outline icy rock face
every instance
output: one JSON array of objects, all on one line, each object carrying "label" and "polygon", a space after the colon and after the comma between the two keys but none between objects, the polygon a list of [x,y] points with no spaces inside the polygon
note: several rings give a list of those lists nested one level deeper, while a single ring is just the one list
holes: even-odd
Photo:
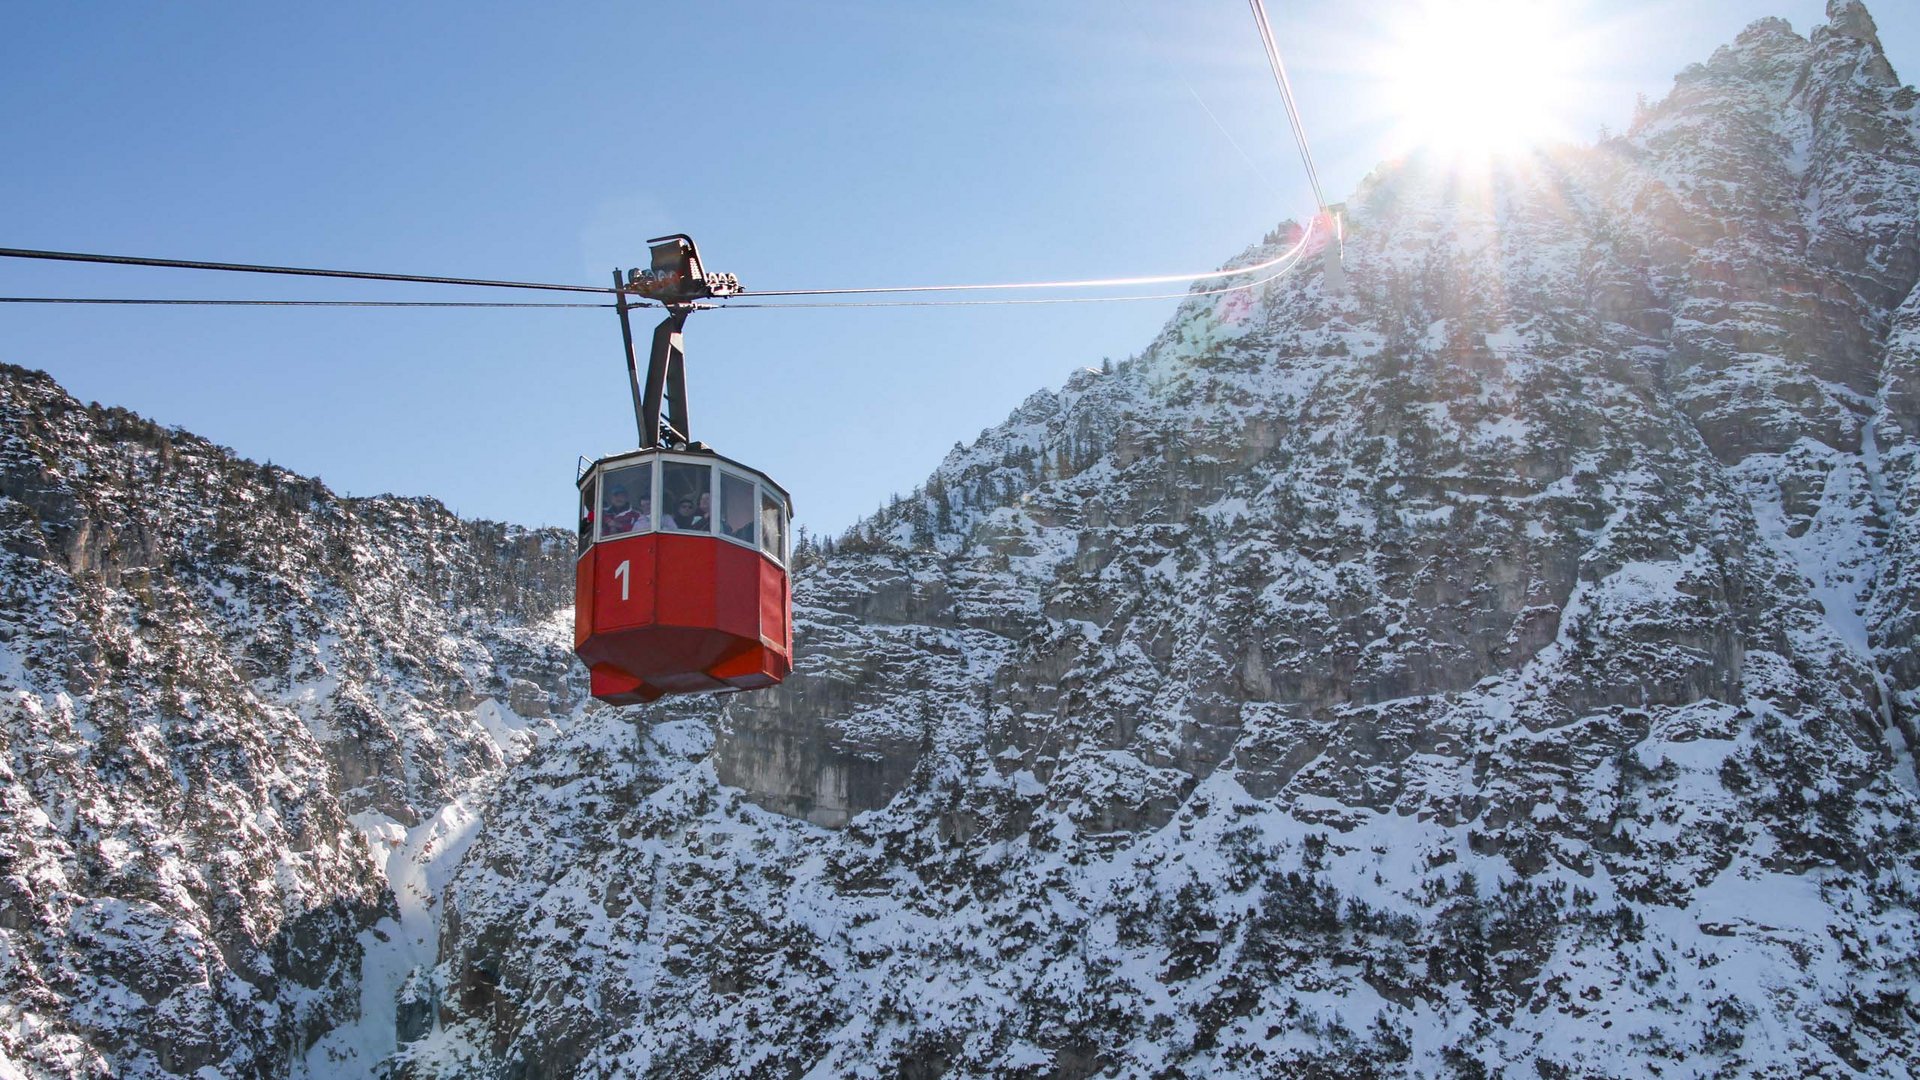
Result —
[{"label": "icy rock face", "polygon": [[358,823],[413,824],[522,754],[542,713],[570,711],[581,693],[555,612],[567,594],[570,541],[564,534],[461,521],[430,500],[337,498],[320,485],[120,411],[80,405],[38,372],[0,366],[0,1076],[286,1076],[316,1037],[359,1013],[364,932],[395,906]]},{"label": "icy rock face", "polygon": [[[794,680],[729,709],[715,758],[722,780],[745,788],[761,805],[823,824],[884,804],[901,787],[928,739],[981,744],[1050,783],[1064,752],[1096,744],[1126,752],[1162,820],[1188,786],[1230,759],[1264,793],[1324,752],[1315,729],[1340,709],[1467,690],[1488,677],[1514,675],[1567,634],[1623,630],[1611,609],[1640,586],[1647,641],[1614,640],[1552,697],[1555,708],[1740,702],[1748,648],[1823,656],[1832,642],[1778,640],[1810,611],[1845,645],[1834,672],[1867,710],[1892,707],[1897,725],[1911,724],[1911,520],[1899,509],[1912,472],[1920,189],[1913,90],[1899,85],[1859,4],[1836,4],[1809,40],[1766,20],[1682,75],[1626,138],[1485,178],[1443,176],[1416,163],[1373,177],[1351,205],[1350,294],[1329,298],[1311,272],[1266,292],[1193,302],[1156,343],[1122,369],[1040,394],[974,445],[955,452],[917,496],[864,525],[852,550],[800,580],[807,657]],[[1137,813],[1142,803],[1127,791],[1111,815]],[[1773,578],[1790,571],[1802,585],[1782,593]]]},{"label": "icy rock face", "polygon": [[798,670],[779,690],[731,700],[708,725],[659,713],[637,733],[611,711],[578,725],[515,768],[450,893],[439,968],[441,1027],[389,1063],[403,1076],[819,1076],[1910,1075],[1920,1067],[1914,728],[1919,721],[1920,317],[1915,93],[1899,85],[1859,4],[1835,3],[1809,39],[1767,20],[1689,71],[1624,137],[1473,177],[1412,161],[1379,172],[1351,201],[1345,292],[1330,292],[1317,260],[1257,293],[1194,298],[1141,356],[1040,393],[797,576]]}]

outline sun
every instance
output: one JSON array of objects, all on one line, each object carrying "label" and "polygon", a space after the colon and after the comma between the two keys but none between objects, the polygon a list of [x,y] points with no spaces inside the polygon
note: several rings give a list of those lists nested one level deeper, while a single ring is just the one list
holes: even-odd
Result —
[{"label": "sun", "polygon": [[1379,13],[1377,54],[1369,64],[1381,98],[1374,106],[1389,118],[1394,152],[1426,151],[1457,159],[1481,159],[1511,155],[1546,142],[1571,138],[1570,121],[1589,56],[1586,37],[1568,17],[1566,6],[1538,0],[1412,0]]}]

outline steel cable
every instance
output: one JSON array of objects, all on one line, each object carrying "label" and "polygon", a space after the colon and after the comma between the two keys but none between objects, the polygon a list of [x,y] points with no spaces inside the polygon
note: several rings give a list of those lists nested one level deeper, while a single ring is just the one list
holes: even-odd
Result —
[{"label": "steel cable", "polygon": [[113,265],[202,270],[380,281],[607,294],[616,292],[613,288],[544,283],[507,281],[391,273],[210,262],[202,261],[5,248],[0,248],[0,257]]},{"label": "steel cable", "polygon": [[[616,295],[625,290],[592,286],[247,264],[6,248],[0,248],[0,257],[100,264],[297,276]],[[739,291],[739,297],[792,297],[1107,288],[1208,281],[1245,276],[1282,265],[1298,248],[1270,260],[1228,270],[1072,280],[847,288]],[[1319,211],[1327,205],[1301,117],[1262,0],[1249,0]],[[5,303],[190,304],[213,306],[470,307],[534,307],[543,305],[473,304],[426,302],[321,301],[205,301],[15,297],[1,299]],[[1263,284],[1268,278],[1241,286],[1210,291],[1105,297],[1033,298],[1006,300],[898,302],[890,304],[822,303],[814,304],[770,304],[720,303],[718,307],[976,306],[990,304],[1079,303],[1161,299],[1218,293]],[[628,293],[630,305],[651,305],[659,302]],[[1311,232],[1311,222],[1300,246]]]},{"label": "steel cable", "polygon": [[[1257,280],[1208,290],[1112,296],[857,302],[796,302],[774,303],[737,302],[703,303],[698,306],[705,310],[809,308],[934,307],[1088,303],[1142,301],[1207,296],[1252,289],[1280,278],[1297,264],[1320,221],[1311,220],[1294,246],[1271,260],[1222,274],[1243,274],[1279,266],[1280,270]],[[403,301],[140,298],[10,297],[0,297],[0,304],[55,304],[88,305],[403,308],[611,309],[617,305],[604,303]]]},{"label": "steel cable", "polygon": [[1003,283],[789,290],[744,290],[738,295],[753,297],[775,297],[829,295],[862,295],[943,292],[1033,290],[1040,289],[1117,287],[1204,281],[1256,273],[1276,265],[1285,259],[1284,255],[1273,260],[1235,269],[1194,273],[1098,279]]},{"label": "steel cable", "polygon": [[1319,209],[1324,210],[1328,204],[1312,157],[1303,122],[1262,0],[1249,0],[1269,63],[1282,96],[1290,126],[1293,133]]},{"label": "steel cable", "polygon": [[608,303],[476,302],[427,301],[376,301],[342,300],[334,301],[243,299],[128,298],[20,297],[0,297],[0,303],[11,304],[137,305],[144,306],[178,305],[187,306],[312,307],[391,308],[488,308],[613,309],[616,305]]},{"label": "steel cable", "polygon": [[1210,289],[1175,293],[1136,294],[1116,296],[1019,298],[962,300],[850,301],[808,301],[764,304],[724,302],[713,306],[713,310],[742,309],[859,308],[1063,304],[1139,301],[1196,297],[1249,290],[1276,280],[1292,270],[1302,256],[1317,224],[1317,219],[1309,222],[1296,245],[1274,259],[1232,273],[1246,273],[1269,268],[1284,263],[1275,273],[1254,281]]}]

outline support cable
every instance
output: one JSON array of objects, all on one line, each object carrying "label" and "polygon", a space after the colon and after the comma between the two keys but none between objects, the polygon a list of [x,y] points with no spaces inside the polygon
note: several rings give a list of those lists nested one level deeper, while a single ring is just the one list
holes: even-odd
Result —
[{"label": "support cable", "polygon": [[1284,102],[1288,119],[1312,188],[1319,209],[1324,211],[1328,204],[1313,160],[1304,125],[1276,42],[1273,35],[1263,0],[1249,0],[1268,60]]},{"label": "support cable", "polygon": [[349,279],[604,294],[610,294],[616,290],[602,287],[359,271],[303,268],[65,252],[24,249],[0,248],[0,257],[101,264]]},{"label": "support cable", "polygon": [[[90,263],[399,282],[613,294],[612,288],[354,271],[316,269],[0,248],[0,257]],[[1055,281],[833,289],[742,291],[733,295],[747,297],[860,295],[944,292],[1103,288],[1206,281],[1243,276],[1276,267],[1289,257],[1285,254],[1266,261],[1232,269],[1192,273]],[[424,302],[218,300],[0,297],[0,303],[176,304],[209,306],[564,307],[610,307],[614,304],[537,304]],[[1061,299],[1046,302],[1088,302],[1163,299],[1196,293],[1170,293],[1147,295]],[[630,294],[629,303],[639,305],[656,303]],[[976,304],[1043,301],[972,301]],[[764,307],[800,305],[758,305]]]},{"label": "support cable", "polygon": [[[1001,283],[789,290],[743,290],[736,295],[747,297],[787,297],[833,295],[862,295],[945,292],[990,291],[1119,287],[1206,281],[1253,274],[1280,264],[1288,257],[1283,255],[1264,262],[1232,269],[1194,273],[1096,279]],[[1107,299],[1130,299],[1125,296]],[[1090,301],[1102,298],[1081,298]],[[1187,294],[1164,294],[1174,296]]]},{"label": "support cable", "polygon": [[238,299],[28,297],[27,297],[0,297],[0,304],[140,305],[284,307],[411,308],[609,309],[617,306],[611,303],[386,301],[341,300],[337,301]]},{"label": "support cable", "polygon": [[[565,292],[609,295],[627,291],[618,288],[360,271],[322,269],[6,248],[0,248],[0,257],[132,266]],[[1291,254],[1240,268],[1192,273],[1069,280],[855,288],[737,291],[739,297],[790,297],[1107,288],[1210,281],[1244,276],[1280,266]],[[1324,211],[1327,204],[1297,105],[1262,0],[1249,0],[1319,211]],[[184,301],[17,297],[0,299],[3,303],[167,303],[246,306],[473,306],[515,306],[418,302],[308,301]],[[992,301],[899,303],[891,306],[954,306],[960,304],[1097,302],[1160,299],[1233,291],[1221,289],[1198,293]],[[726,304],[733,307],[804,306],[797,304]],[[638,295],[629,294],[629,304],[656,303]],[[861,306],[849,303],[813,306]]]},{"label": "support cable", "polygon": [[[1278,271],[1253,281],[1196,291],[1106,296],[937,300],[756,303],[727,301],[694,305],[703,310],[978,306],[1125,302],[1200,297],[1253,289],[1278,279],[1294,267],[1319,224],[1316,220],[1307,225],[1299,242],[1274,259],[1231,273],[1246,273],[1278,266]],[[334,301],[228,299],[27,297],[0,297],[0,304],[55,304],[90,305],[403,308],[609,309],[618,306],[612,303],[397,301],[338,300]]]},{"label": "support cable", "polygon": [[[728,301],[697,305],[704,309],[721,310],[732,309],[977,306],[1093,303],[1142,301],[1213,295],[1256,288],[1285,274],[1304,249],[1319,222],[1312,219],[1302,233],[1300,241],[1277,257],[1249,266],[1199,275],[1176,275],[1081,282],[1063,282],[944,287],[922,286],[880,289],[826,290],[735,294],[743,297],[863,294],[988,289],[992,290],[1124,284],[1152,284],[1234,277],[1279,267],[1278,272],[1253,281],[1208,290],[1108,296],[871,302],[813,302],[765,303]],[[335,301],[245,299],[23,297],[0,297],[0,304],[44,304],[148,306],[337,307],[342,308],[464,308],[601,309],[617,307],[612,303],[398,301],[339,300]],[[584,289],[580,291],[611,293],[611,289]],[[437,279],[439,283],[458,284],[454,279]],[[648,303],[637,296],[628,303]],[[11,253],[8,249],[0,249],[0,257]],[[508,284],[500,283],[463,282],[470,284]]]},{"label": "support cable", "polygon": [[[1267,262],[1229,270],[1195,273],[1116,278],[1015,283],[795,290],[744,290],[738,295],[753,297],[898,294],[905,293],[1119,287],[1214,280],[1258,272],[1280,264],[1287,255]],[[1262,0],[1249,0],[1268,61],[1283,99],[1287,117],[1315,198],[1317,211],[1324,211],[1328,205],[1289,79]],[[1191,293],[1132,297],[1115,297],[1109,299],[1159,299]],[[1076,298],[1054,302],[1089,302],[1099,298]],[[918,306],[952,306],[962,302],[951,301]],[[1049,302],[1031,299],[1028,303]],[[856,306],[847,304],[817,306]],[[799,305],[760,305],[766,307]]]},{"label": "support cable", "polygon": [[[1304,229],[1300,240],[1286,252],[1274,259],[1230,273],[1246,273],[1280,266],[1275,272],[1254,281],[1196,291],[1083,297],[1006,298],[961,300],[825,301],[762,303],[729,301],[713,305],[714,310],[741,309],[858,308],[1067,304],[1160,300],[1208,296],[1249,290],[1271,282],[1291,271],[1298,262],[1319,223],[1315,219]],[[771,294],[747,293],[749,297]]]}]

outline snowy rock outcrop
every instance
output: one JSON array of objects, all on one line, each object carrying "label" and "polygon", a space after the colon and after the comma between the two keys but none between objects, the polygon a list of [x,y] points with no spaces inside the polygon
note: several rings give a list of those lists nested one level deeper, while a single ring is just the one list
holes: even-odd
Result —
[{"label": "snowy rock outcrop", "polygon": [[[1318,256],[1270,287],[1191,299],[1141,355],[1077,374],[947,457],[920,490],[798,561],[798,670],[778,691],[650,709],[593,709],[567,646],[571,537],[457,519],[431,500],[353,499],[120,411],[76,403],[42,374],[0,366],[0,1077],[433,1077],[1906,1076],[1920,1072],[1920,104],[1897,79],[1862,5],[1836,0],[1809,37],[1767,19],[1689,70],[1620,137],[1465,175],[1416,158],[1381,169],[1351,198],[1344,286],[1329,283]],[[1295,239],[1283,227],[1240,258],[1263,260]]]},{"label": "snowy rock outcrop", "polygon": [[[1345,290],[1329,290],[1317,263],[1256,293],[1193,298],[1142,355],[1039,394],[798,575],[798,670],[779,690],[732,700],[707,724],[650,712],[590,716],[515,766],[450,889],[434,985],[438,1023],[389,1064],[404,1076],[1340,1076],[1909,1075],[1920,1069],[1915,739],[1920,722],[1920,390],[1920,160],[1914,92],[1898,83],[1861,5],[1837,1],[1809,38],[1766,20],[1685,73],[1622,137],[1470,176],[1415,159],[1382,169],[1351,199]],[[1269,257],[1292,238],[1281,231],[1242,258]]]},{"label": "snowy rock outcrop", "polygon": [[[584,691],[567,650],[570,537],[457,519],[431,500],[337,498],[320,485],[116,410],[78,404],[38,372],[0,365],[0,1076],[281,1077],[300,1073],[315,1042],[364,1015],[366,953],[403,948],[394,936],[419,898],[395,895],[388,878],[389,849],[431,826],[555,724],[537,717],[571,712]],[[315,1064],[361,1075],[397,1042],[391,1019],[360,1046],[325,1046]],[[375,987],[372,1011],[391,1010],[392,987]],[[411,928],[431,962],[431,926]]]}]

